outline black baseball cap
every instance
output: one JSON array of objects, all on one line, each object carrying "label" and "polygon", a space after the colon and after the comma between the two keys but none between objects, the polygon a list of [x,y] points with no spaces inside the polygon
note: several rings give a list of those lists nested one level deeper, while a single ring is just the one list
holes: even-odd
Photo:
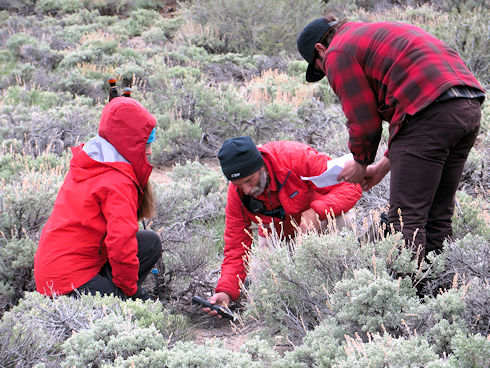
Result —
[{"label": "black baseball cap", "polygon": [[231,181],[244,178],[259,170],[264,164],[261,153],[257,148],[251,137],[247,136],[241,136],[239,137],[235,137],[225,140],[218,154],[218,156],[222,170],[227,179]]},{"label": "black baseball cap", "polygon": [[320,80],[325,76],[324,73],[316,69],[314,64],[315,46],[329,29],[337,24],[337,21],[328,22],[325,18],[317,18],[304,27],[304,28],[297,40],[297,46],[298,50],[302,56],[309,64],[306,73],[306,82],[315,82]]}]

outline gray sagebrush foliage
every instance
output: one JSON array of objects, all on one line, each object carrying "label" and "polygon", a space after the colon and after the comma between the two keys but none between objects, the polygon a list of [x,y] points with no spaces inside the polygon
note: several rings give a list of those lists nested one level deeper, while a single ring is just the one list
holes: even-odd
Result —
[{"label": "gray sagebrush foliage", "polygon": [[317,325],[321,319],[331,314],[328,303],[328,295],[334,284],[345,276],[350,275],[352,271],[360,262],[360,249],[355,236],[351,232],[343,235],[335,234],[318,236],[313,234],[302,236],[288,243],[275,238],[270,238],[270,247],[254,247],[249,260],[250,268],[248,276],[252,282],[246,291],[248,311],[253,317],[266,322],[270,331],[280,331],[295,339],[303,336],[310,329]]},{"label": "gray sagebrush foliage", "polygon": [[79,331],[64,342],[62,346],[62,350],[66,357],[63,366],[66,367],[78,366],[89,367],[96,367],[113,362],[118,357],[125,359],[146,349],[157,350],[162,349],[166,345],[162,335],[152,325],[145,328],[140,327],[129,319],[122,318],[122,316],[107,316],[93,322],[91,328]]},{"label": "gray sagebrush foliage", "polygon": [[204,290],[211,290],[213,283],[217,280],[218,256],[222,250],[223,219],[225,200],[223,191],[224,181],[222,174],[207,167],[197,162],[189,162],[184,165],[176,165],[171,175],[172,182],[156,187],[157,216],[151,223],[152,228],[159,233],[163,243],[163,261],[165,268],[165,274],[160,276],[164,297],[169,299],[178,300],[182,297]]},{"label": "gray sagebrush foliage", "polygon": [[282,368],[299,368],[320,367],[325,368],[334,366],[335,362],[342,358],[346,358],[345,347],[345,338],[347,331],[340,327],[335,318],[327,317],[313,330],[307,332],[300,345],[290,352],[286,352],[283,358],[277,361],[273,367]]},{"label": "gray sagebrush foliage", "polygon": [[[271,0],[266,2],[254,0],[246,2],[235,0],[221,0],[217,1],[199,0],[193,2],[186,15],[190,19],[204,26],[217,31],[219,39],[223,41],[224,51],[233,52],[257,52],[265,54],[276,54],[283,50],[289,53],[295,52],[295,41],[301,30],[308,21],[321,15],[324,5],[321,1],[289,1]],[[235,19],[235,22],[230,22],[230,19]]]},{"label": "gray sagebrush foliage", "polygon": [[354,273],[352,278],[346,278],[338,282],[335,286],[331,301],[333,311],[340,324],[350,331],[360,331],[373,333],[385,330],[393,334],[400,334],[400,326],[405,315],[413,312],[419,303],[410,280],[404,279],[395,280],[383,270],[373,272],[366,269],[357,269]]}]

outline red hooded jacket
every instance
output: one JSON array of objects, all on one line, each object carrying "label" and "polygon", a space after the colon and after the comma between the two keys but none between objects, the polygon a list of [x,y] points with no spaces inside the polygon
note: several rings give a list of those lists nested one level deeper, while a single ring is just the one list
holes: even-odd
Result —
[{"label": "red hooded jacket", "polygon": [[294,228],[292,221],[299,225],[303,211],[313,208],[322,221],[327,217],[326,213],[332,213],[338,216],[352,208],[362,195],[360,186],[345,182],[323,188],[316,187],[312,182],[302,180],[301,176],[308,177],[321,175],[327,168],[327,163],[330,158],[324,154],[320,154],[311,147],[303,143],[286,141],[270,142],[258,148],[261,153],[269,175],[269,185],[257,199],[261,200],[268,210],[274,209],[282,205],[285,211],[286,218],[281,227],[280,219],[250,212],[242,203],[243,193],[231,182],[228,187],[224,240],[225,240],[224,259],[221,268],[221,275],[215,292],[225,292],[235,301],[240,294],[239,279],[243,281],[246,276],[244,261],[248,254],[252,241],[250,235],[252,222],[258,223],[256,217],[260,217],[263,224],[268,225],[274,221],[274,225],[278,234],[282,232],[283,236],[294,235]]},{"label": "red hooded jacket", "polygon": [[43,229],[34,261],[34,273],[37,291],[47,295],[68,293],[92,279],[109,259],[112,268],[113,282],[127,295],[132,296],[137,289],[139,262],[137,256],[138,247],[136,233],[138,229],[137,216],[142,190],[146,185],[152,170],[146,156],[146,142],[157,121],[143,106],[133,99],[124,97],[112,99],[103,110],[100,122],[98,142],[109,148],[112,155],[99,160],[92,159],[84,150],[84,145],[72,148],[73,157],[70,163],[70,169],[59,192],[51,215]]}]

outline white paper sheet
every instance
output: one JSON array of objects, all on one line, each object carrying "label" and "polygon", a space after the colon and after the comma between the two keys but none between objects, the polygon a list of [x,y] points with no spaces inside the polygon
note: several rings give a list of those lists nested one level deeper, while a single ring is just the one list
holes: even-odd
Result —
[{"label": "white paper sheet", "polygon": [[345,162],[353,160],[353,154],[346,154],[346,155],[328,161],[327,166],[327,170],[322,174],[318,176],[310,177],[301,177],[302,180],[309,180],[313,182],[316,186],[320,188],[329,186],[334,185],[341,182],[336,180],[338,176],[344,167]]}]

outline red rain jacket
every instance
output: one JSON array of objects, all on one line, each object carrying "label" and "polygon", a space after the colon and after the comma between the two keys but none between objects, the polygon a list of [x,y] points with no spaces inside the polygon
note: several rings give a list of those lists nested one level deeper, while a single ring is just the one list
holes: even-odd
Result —
[{"label": "red rain jacket", "polygon": [[146,158],[146,142],[156,123],[155,118],[138,102],[130,98],[120,97],[112,100],[103,110],[99,127],[99,136],[109,142],[129,162],[99,162],[90,158],[81,146],[72,148],[73,157],[70,163],[70,169],[58,194],[52,213],[43,230],[34,262],[34,273],[37,291],[47,295],[68,293],[92,279],[109,259],[112,268],[113,282],[127,295],[132,296],[137,289],[139,262],[137,256],[138,247],[136,233],[138,229],[137,212],[140,202],[140,196],[152,171],[152,167]]},{"label": "red rain jacket", "polygon": [[345,182],[323,188],[316,187],[312,182],[302,180],[301,176],[308,177],[321,175],[327,168],[327,161],[331,159],[324,154],[319,153],[304,143],[285,141],[270,142],[258,148],[262,155],[270,178],[269,185],[257,199],[261,200],[268,210],[274,209],[282,205],[285,210],[286,216],[283,226],[279,225],[279,219],[259,214],[254,214],[247,210],[242,203],[243,193],[231,182],[228,187],[224,238],[225,242],[224,259],[221,268],[221,275],[215,292],[226,292],[235,301],[240,294],[239,279],[243,281],[246,276],[244,262],[249,252],[252,241],[250,235],[252,222],[258,223],[255,216],[259,216],[264,226],[272,223],[273,219],[278,235],[283,231],[283,236],[294,235],[294,228],[291,222],[300,223],[302,212],[311,208],[324,220],[327,212],[338,216],[352,208],[362,195],[360,186]]}]

